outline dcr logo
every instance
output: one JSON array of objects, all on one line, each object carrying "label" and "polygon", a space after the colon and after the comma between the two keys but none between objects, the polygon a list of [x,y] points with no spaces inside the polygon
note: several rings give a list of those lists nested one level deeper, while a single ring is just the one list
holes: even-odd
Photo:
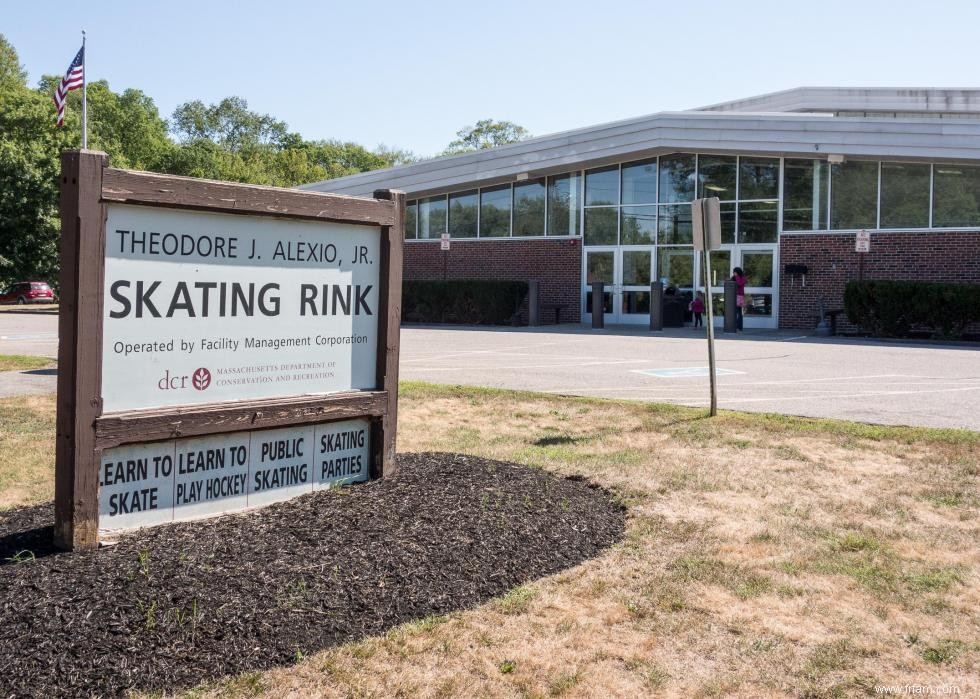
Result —
[{"label": "dcr logo", "polygon": [[172,375],[170,371],[166,369],[164,377],[158,381],[158,390],[175,390],[186,389],[189,378],[193,387],[198,390],[202,391],[206,389],[210,386],[212,377],[210,371],[206,368],[200,367],[191,376],[183,375],[184,376]]}]

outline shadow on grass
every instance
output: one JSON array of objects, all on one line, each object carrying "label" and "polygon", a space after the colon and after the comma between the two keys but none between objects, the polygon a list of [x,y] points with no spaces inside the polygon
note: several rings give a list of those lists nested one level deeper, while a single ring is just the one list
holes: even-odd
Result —
[{"label": "shadow on grass", "polygon": [[573,444],[584,441],[587,441],[587,438],[581,437],[574,437],[567,435],[558,435],[552,436],[542,437],[534,441],[532,445],[539,447],[555,446],[560,445]]}]

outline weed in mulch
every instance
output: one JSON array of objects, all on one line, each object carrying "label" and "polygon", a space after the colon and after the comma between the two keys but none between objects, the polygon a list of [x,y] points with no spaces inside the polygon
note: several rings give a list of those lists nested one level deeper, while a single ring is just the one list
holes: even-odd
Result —
[{"label": "weed in mulch", "polygon": [[57,553],[49,546],[53,513],[51,505],[0,511],[0,696],[117,696],[132,690],[175,690],[230,675],[293,663],[303,654],[382,632],[404,622],[475,606],[530,580],[568,568],[594,556],[622,536],[626,514],[607,492],[582,480],[564,479],[539,470],[459,454],[399,454],[396,477],[343,489],[323,491],[249,513],[209,521],[160,526],[124,537],[118,544],[91,552]]}]

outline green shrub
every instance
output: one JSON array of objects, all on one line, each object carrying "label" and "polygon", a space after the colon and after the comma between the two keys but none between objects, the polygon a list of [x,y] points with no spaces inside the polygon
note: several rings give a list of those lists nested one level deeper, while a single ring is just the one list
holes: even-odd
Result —
[{"label": "green shrub", "polygon": [[963,284],[908,281],[850,281],[845,287],[844,306],[849,320],[879,337],[906,337],[914,330],[925,329],[942,338],[952,339],[961,337],[967,326],[980,321],[980,284]]},{"label": "green shrub", "polygon": [[529,284],[518,281],[456,280],[446,281],[405,281],[403,285],[403,319],[410,322],[507,325],[511,324],[527,294]]}]

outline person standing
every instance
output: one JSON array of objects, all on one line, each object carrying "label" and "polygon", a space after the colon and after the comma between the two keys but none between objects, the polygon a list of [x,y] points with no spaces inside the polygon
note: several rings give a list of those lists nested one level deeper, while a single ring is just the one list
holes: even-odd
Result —
[{"label": "person standing", "polygon": [[704,292],[698,291],[696,296],[690,304],[690,309],[693,315],[694,323],[694,328],[702,327],[703,323],[702,319],[702,315],[705,311]]},{"label": "person standing", "polygon": [[737,331],[743,331],[743,310],[745,306],[745,288],[747,279],[741,267],[734,267],[732,279],[736,285],[736,305],[735,314]]}]

